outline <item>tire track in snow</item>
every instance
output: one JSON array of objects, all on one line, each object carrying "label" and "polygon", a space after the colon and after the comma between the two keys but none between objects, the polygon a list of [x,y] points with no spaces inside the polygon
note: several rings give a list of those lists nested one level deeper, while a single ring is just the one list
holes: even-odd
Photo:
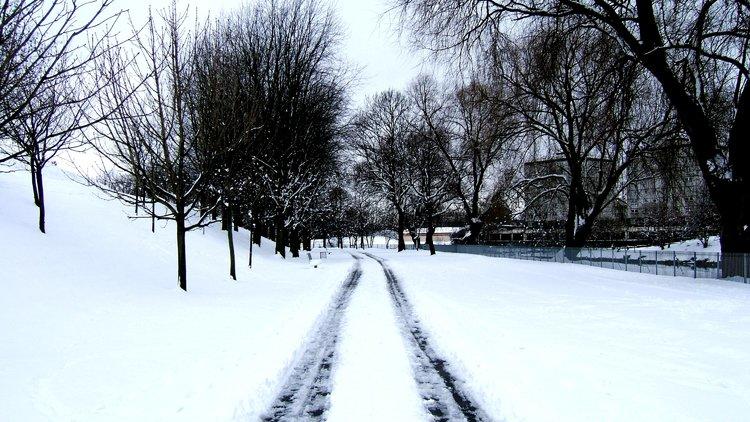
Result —
[{"label": "tire track in snow", "polygon": [[463,383],[451,373],[449,363],[439,357],[430,344],[430,338],[423,329],[395,274],[385,263],[385,259],[381,258],[369,253],[363,252],[364,254],[378,262],[381,266],[387,279],[388,289],[399,319],[402,324],[402,332],[410,345],[414,355],[414,376],[421,394],[424,405],[434,420],[439,421],[466,420],[470,422],[491,420],[464,388]]},{"label": "tire track in snow", "polygon": [[351,296],[358,284],[362,274],[360,256],[352,255],[356,259],[355,266],[349,274],[322,321],[308,342],[304,351],[270,408],[261,418],[263,421],[324,420],[326,412],[330,405],[331,383],[331,370],[335,358],[342,317]]}]

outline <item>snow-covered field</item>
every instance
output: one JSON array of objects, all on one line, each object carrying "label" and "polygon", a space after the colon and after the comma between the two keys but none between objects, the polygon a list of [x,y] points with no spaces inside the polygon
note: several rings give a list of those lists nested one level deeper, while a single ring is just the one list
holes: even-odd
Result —
[{"label": "snow-covered field", "polygon": [[[334,252],[317,270],[305,258],[284,260],[273,255],[271,241],[256,251],[253,270],[245,266],[248,232],[238,233],[238,282],[228,278],[225,236],[216,226],[188,234],[189,293],[177,289],[173,229],[163,223],[153,235],[146,220],[130,220],[120,203],[102,200],[90,189],[71,182],[62,172],[51,169],[48,179],[48,235],[39,234],[26,173],[0,174],[0,421],[204,421],[257,420],[280,396],[305,355],[327,382],[315,404],[325,403],[324,417],[340,421],[429,419],[425,396],[447,397],[433,368],[435,355],[447,361],[446,368],[476,406],[492,420],[522,421],[745,420],[750,413],[750,286],[726,281],[663,277],[575,265],[502,259],[460,254],[370,249],[392,272],[388,279],[379,264],[358,250],[360,275],[348,290],[340,288],[356,263],[347,252]],[[308,353],[315,342],[325,356]],[[423,340],[430,344],[423,352],[415,349]],[[410,304],[395,306],[397,295]]]},{"label": "snow-covered field", "polygon": [[129,220],[127,211],[117,202],[100,200],[91,189],[71,182],[63,173],[52,168],[47,178],[48,212],[48,235],[36,230],[36,214],[26,173],[0,174],[0,364],[0,421],[160,421],[183,420],[189,421],[250,420],[267,407],[305,337],[352,265],[349,255],[333,256],[316,269],[309,268],[307,258],[284,261],[272,255],[273,246],[269,241],[256,251],[253,270],[246,269],[248,232],[238,234],[238,282],[229,279],[225,235],[216,227],[188,234],[188,294],[177,288],[173,226],[160,223],[156,233],[151,234],[149,220]]},{"label": "snow-covered field", "polygon": [[661,277],[567,264],[535,262],[446,253],[430,257],[425,252],[379,253],[388,259],[391,267],[401,276],[404,288],[439,350],[458,367],[486,410],[497,419],[536,421],[705,420],[746,421],[750,412],[750,287],[727,281]]}]

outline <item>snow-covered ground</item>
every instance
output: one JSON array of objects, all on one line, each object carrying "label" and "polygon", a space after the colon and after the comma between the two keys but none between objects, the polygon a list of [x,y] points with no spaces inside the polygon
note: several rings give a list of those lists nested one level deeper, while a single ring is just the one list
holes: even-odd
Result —
[{"label": "snow-covered ground", "polygon": [[242,230],[237,237],[238,281],[229,279],[225,235],[216,226],[188,234],[188,294],[177,288],[173,226],[161,222],[153,235],[148,220],[128,220],[131,210],[96,197],[93,190],[71,182],[61,171],[51,168],[47,172],[48,234],[39,233],[27,173],[0,174],[0,363],[0,421],[78,420],[83,421],[213,421],[237,419],[251,420],[268,406],[303,341],[353,263],[347,254],[333,255],[318,269],[309,268],[307,258],[283,261],[274,255],[270,241],[255,249],[254,269],[246,268],[248,234]]},{"label": "snow-covered ground", "polygon": [[385,258],[403,281],[403,286],[438,349],[459,370],[487,412],[497,419],[537,421],[623,420],[742,421],[750,412],[750,286],[726,281],[652,276],[569,264],[546,263],[446,253],[431,257],[420,251],[397,253],[373,250]]},{"label": "snow-covered ground", "polygon": [[408,421],[425,420],[427,416],[420,404],[420,399],[410,368],[409,354],[400,335],[386,287],[386,280],[378,264],[370,259],[363,259],[363,276],[358,289],[354,294],[346,316],[342,337],[340,358],[334,373],[334,390],[331,398],[330,421],[365,421],[369,420]]},{"label": "snow-covered ground", "polygon": [[[38,233],[27,173],[0,174],[0,421],[174,421],[257,420],[274,403],[284,402],[285,389],[307,362],[331,385],[314,385],[325,418],[342,421],[425,420],[447,396],[441,380],[453,379],[462,396],[495,421],[746,420],[750,410],[750,286],[726,281],[663,277],[576,265],[526,261],[448,253],[431,256],[422,251],[367,250],[386,260],[383,267],[357,250],[335,251],[315,270],[305,258],[284,260],[274,255],[271,242],[256,250],[253,270],[245,266],[248,232],[238,233],[238,282],[228,278],[225,236],[216,226],[188,234],[189,293],[181,292],[176,285],[174,235],[171,225],[162,223],[153,235],[148,220],[130,220],[121,204],[97,198],[93,190],[71,182],[63,173],[52,168],[48,177],[48,235]],[[349,252],[360,256],[358,273]]]}]

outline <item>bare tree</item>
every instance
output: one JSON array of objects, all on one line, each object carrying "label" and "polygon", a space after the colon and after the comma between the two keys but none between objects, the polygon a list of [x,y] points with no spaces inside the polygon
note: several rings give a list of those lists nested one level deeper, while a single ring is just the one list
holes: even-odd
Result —
[{"label": "bare tree", "polygon": [[430,78],[417,79],[411,90],[411,94],[421,119],[426,129],[423,133],[446,161],[453,179],[452,188],[464,212],[465,220],[469,229],[464,242],[471,244],[477,243],[483,224],[482,217],[494,193],[493,176],[518,135],[519,127],[516,114],[509,108],[503,106],[503,101],[510,93],[505,90],[505,85],[492,86],[482,82],[477,74],[467,83],[457,86],[452,94],[445,96],[436,82]]},{"label": "bare tree", "polygon": [[[126,175],[160,206],[144,210],[157,219],[172,220],[176,222],[177,271],[179,287],[187,291],[186,232],[205,225],[217,202],[201,208],[198,195],[211,176],[207,163],[212,162],[210,158],[199,154],[194,107],[191,103],[190,89],[195,82],[191,58],[194,53],[192,39],[185,27],[187,13],[179,13],[174,2],[160,17],[150,17],[145,30],[134,38],[134,47],[132,53],[123,48],[111,50],[101,62],[101,72],[115,82],[100,94],[99,103],[102,108],[113,103],[122,105],[111,117],[95,127],[96,131],[90,138],[90,144],[99,154],[102,159],[103,180],[89,179],[106,192],[127,204],[137,204],[140,200],[137,189],[134,194],[117,190],[112,182],[122,175]],[[196,212],[195,218],[188,220]]]},{"label": "bare tree", "polygon": [[516,95],[506,106],[522,114],[533,144],[548,160],[538,161],[519,185],[529,193],[526,208],[540,202],[553,202],[556,196],[565,198],[565,246],[575,248],[583,246],[593,231],[595,222],[618,201],[627,187],[641,177],[632,164],[665,138],[675,135],[675,125],[670,124],[671,112],[660,99],[658,92],[654,95],[639,65],[628,61],[609,37],[598,32],[556,22],[545,22],[530,29],[531,36],[509,56],[511,72],[501,77],[514,86]]},{"label": "bare tree", "polygon": [[205,158],[202,162],[206,167],[203,171],[212,175],[199,196],[204,204],[214,203],[217,197],[221,204],[222,229],[226,231],[229,256],[229,275],[236,280],[236,263],[233,231],[240,223],[240,207],[255,200],[252,154],[254,145],[250,133],[257,128],[255,100],[246,83],[242,84],[244,73],[249,70],[243,68],[236,46],[232,41],[235,34],[231,26],[217,21],[214,25],[206,24],[196,42],[196,53],[191,57],[194,75],[190,105],[194,110],[196,140],[199,155]]},{"label": "bare tree", "polygon": [[[348,76],[337,55],[336,48],[340,34],[337,23],[332,12],[313,0],[289,0],[262,4],[243,10],[234,25],[234,40],[242,66],[252,70],[245,75],[256,102],[258,130],[251,133],[256,147],[253,154],[258,180],[269,208],[266,212],[272,223],[277,253],[285,257],[285,245],[290,241],[289,234],[298,236],[294,228],[300,223],[292,219],[310,198],[315,196],[326,179],[337,150],[336,144],[339,132],[339,120],[344,108],[344,92]],[[298,247],[294,247],[293,254],[298,255]]]},{"label": "bare tree", "polygon": [[80,132],[98,119],[87,113],[89,101],[107,80],[98,80],[93,73],[95,60],[108,49],[111,29],[121,13],[105,14],[112,1],[84,2],[19,0],[3,2],[0,6],[0,163],[16,160],[28,165],[31,175],[34,202],[38,209],[38,227],[42,233],[46,232],[46,212],[43,175],[44,167],[61,152],[80,146]]},{"label": "bare tree", "polygon": [[[106,14],[113,0],[72,2],[63,0],[7,0],[0,3],[0,137],[9,136],[9,125],[29,114],[32,101],[37,100],[32,109],[38,114],[45,100],[37,97],[46,95],[44,90],[61,85],[64,80],[75,78],[89,71],[93,61],[106,51],[105,47],[111,30],[120,13]],[[28,153],[25,149],[11,148],[0,148],[0,163],[6,162]]]},{"label": "bare tree", "polygon": [[[432,141],[445,142],[439,138],[448,136],[446,128],[432,128],[421,119],[415,119],[413,130],[406,142],[406,156],[409,181],[415,209],[414,213],[417,220],[423,222],[426,227],[426,243],[429,248],[431,255],[435,254],[433,236],[435,232],[437,220],[448,211],[454,196],[451,191],[453,179],[449,165],[443,154],[435,149]],[[422,227],[421,223],[416,227]]]},{"label": "bare tree", "polygon": [[351,149],[358,162],[354,170],[354,177],[364,183],[373,193],[392,206],[397,215],[398,251],[406,249],[403,234],[406,227],[407,207],[410,189],[408,173],[408,161],[406,155],[406,145],[411,129],[409,99],[399,92],[391,90],[380,93],[370,99],[364,110],[359,112],[354,118],[350,126]]},{"label": "bare tree", "polygon": [[23,114],[9,124],[9,137],[18,150],[23,152],[17,159],[30,167],[34,203],[38,208],[38,226],[41,233],[46,233],[45,215],[46,215],[43,171],[46,165],[58,155],[60,151],[73,150],[82,146],[82,141],[80,131],[90,124],[85,114],[87,102],[78,95],[80,85],[76,86],[80,79],[59,78],[44,84],[43,89],[29,101]]}]

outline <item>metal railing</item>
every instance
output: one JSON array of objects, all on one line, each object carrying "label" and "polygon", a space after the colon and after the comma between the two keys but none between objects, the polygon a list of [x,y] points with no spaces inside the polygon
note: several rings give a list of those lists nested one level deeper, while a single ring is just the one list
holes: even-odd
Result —
[{"label": "metal railing", "polygon": [[750,275],[750,254],[738,253],[727,254],[706,252],[690,252],[628,249],[578,248],[532,247],[518,247],[483,245],[435,245],[436,251],[475,254],[487,256],[528,260],[580,264],[633,272],[661,275],[700,278],[727,278],[737,281],[747,283]]}]

